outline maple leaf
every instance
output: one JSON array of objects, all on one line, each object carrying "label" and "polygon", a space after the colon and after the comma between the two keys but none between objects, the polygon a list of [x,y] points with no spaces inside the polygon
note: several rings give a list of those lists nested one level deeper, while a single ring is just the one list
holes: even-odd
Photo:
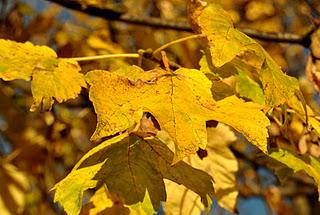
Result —
[{"label": "maple leaf", "polygon": [[55,98],[59,103],[76,97],[80,92],[82,87],[86,87],[86,84],[83,75],[79,72],[81,69],[77,62],[64,59],[59,59],[54,51],[48,47],[44,46],[38,46],[34,45],[29,42],[23,43],[19,43],[7,40],[0,39],[0,45],[2,48],[0,55],[0,78],[7,81],[15,80],[16,79],[31,80],[32,92],[34,98],[34,102],[30,110],[34,111],[38,109],[43,110],[50,110]]},{"label": "maple leaf", "polygon": [[[317,159],[310,155],[308,156],[299,156],[294,153],[284,149],[280,149],[277,151],[271,152],[269,156],[282,163],[290,168],[295,172],[302,171],[306,172],[309,176],[313,178],[318,186],[318,193],[320,193],[320,163]],[[319,197],[319,202],[320,200],[320,195]]]},{"label": "maple leaf", "polygon": [[221,206],[231,211],[235,211],[236,202],[238,194],[237,188],[237,184],[235,175],[238,170],[238,163],[236,158],[232,152],[228,147],[232,142],[236,141],[236,137],[229,127],[219,123],[216,128],[208,128],[208,145],[207,149],[208,153],[208,156],[203,158],[204,159],[200,161],[198,158],[198,164],[200,165],[195,165],[194,159],[191,164],[196,168],[202,166],[205,168],[200,168],[208,172],[212,176],[214,180],[215,196]]},{"label": "maple leaf", "polygon": [[77,62],[69,60],[60,60],[56,66],[52,71],[44,70],[36,70],[33,75],[31,84],[33,97],[34,97],[34,102],[30,109],[32,111],[34,111],[40,107],[41,110],[49,110],[54,102],[53,99],[54,98],[60,103],[72,98],[76,98],[81,90],[81,87],[85,87],[86,85],[84,81],[83,75],[79,72],[81,69],[77,63]]},{"label": "maple leaf", "polygon": [[56,53],[48,47],[44,46],[36,46],[29,42],[24,43],[20,43],[8,40],[0,39],[1,52],[0,55],[0,78],[6,81],[9,81],[17,79],[30,80],[34,69],[38,67],[45,67],[56,59],[57,57]]},{"label": "maple leaf", "polygon": [[205,208],[201,202],[201,201],[198,195],[189,189],[181,185],[179,185],[171,181],[167,180],[165,180],[166,192],[169,194],[167,198],[166,202],[163,203],[163,208],[166,215],[172,215],[181,214],[188,215],[197,214],[201,214],[201,212],[205,210]]},{"label": "maple leaf", "polygon": [[93,179],[97,172],[100,170],[104,163],[104,160],[103,162],[90,166],[82,168],[76,169],[74,168],[69,175],[54,186],[51,190],[55,190],[54,202],[59,202],[64,208],[68,215],[78,215],[82,206],[82,202],[83,192],[88,189],[96,187],[98,181]]},{"label": "maple leaf", "polygon": [[[115,72],[100,71],[98,70],[89,72],[86,76],[87,80],[90,85],[90,98],[94,105],[98,118],[98,122],[96,130],[92,137],[95,140],[121,132],[133,126],[140,121],[142,116],[141,112],[150,112],[156,119],[159,123],[161,129],[167,132],[175,144],[175,156],[174,163],[186,156],[195,153],[199,148],[205,148],[207,141],[206,127],[205,122],[209,120],[215,120],[223,122],[233,127],[247,137],[249,141],[256,145],[265,152],[267,148],[267,128],[269,121],[261,111],[262,106],[252,103],[246,103],[235,97],[230,97],[214,103],[210,89],[212,84],[201,71],[190,69],[179,69],[174,74],[169,74],[165,71],[159,69],[148,72],[132,67],[133,73],[130,69],[122,70],[119,75]],[[142,78],[138,77],[140,72]],[[117,95],[124,95],[120,97]]]},{"label": "maple leaf", "polygon": [[[234,211],[238,194],[235,174],[238,169],[238,164],[236,158],[228,147],[230,143],[234,142],[236,139],[235,133],[231,131],[229,127],[223,124],[219,123],[217,127],[213,128],[207,128],[208,132],[208,145],[206,149],[207,155],[201,159],[200,159],[198,155],[192,155],[186,159],[187,163],[194,167],[202,170],[210,174],[214,180],[215,196],[221,206],[231,211]],[[195,193],[182,186],[177,185],[169,181],[166,184],[167,193],[170,193],[168,200],[164,203],[164,207],[166,214],[200,214],[205,209],[201,203],[200,200]]]},{"label": "maple leaf", "polygon": [[[129,135],[125,133],[106,141],[91,150],[85,155],[81,159],[75,166],[72,172],[64,180],[71,182],[74,177],[75,172],[87,168],[86,170],[89,171],[93,164],[105,161],[105,163],[93,179],[105,183],[109,191],[120,197],[126,205],[133,205],[139,202],[143,202],[146,191],[148,191],[154,210],[158,210],[161,201],[166,201],[166,194],[163,179],[165,178],[173,181],[177,183],[182,184],[200,195],[205,205],[208,207],[207,196],[213,196],[212,178],[206,173],[190,166],[186,163],[181,161],[172,166],[173,152],[164,144],[155,139],[149,140],[144,140],[134,135]],[[73,191],[73,195],[70,191],[69,199],[72,198],[74,203],[79,201],[79,195]],[[59,198],[60,204],[65,204],[66,199]],[[61,192],[65,189],[71,189],[66,187],[60,188]],[[80,186],[76,185],[78,191],[82,190]]]},{"label": "maple leaf", "polygon": [[92,137],[95,140],[123,131],[131,127],[140,120],[142,114],[136,114],[140,111],[149,112],[156,118],[160,125],[161,129],[166,131],[176,144],[175,157],[174,162],[180,160],[184,157],[197,151],[198,147],[205,148],[207,141],[206,126],[205,122],[210,119],[211,110],[205,107],[206,104],[214,102],[210,91],[211,83],[202,72],[192,69],[179,69],[173,73],[158,69],[146,72],[136,67],[130,67],[130,68],[113,72],[101,71],[91,71],[85,76],[90,86],[90,99],[93,103],[98,117],[98,122],[96,130]]},{"label": "maple leaf", "polygon": [[231,126],[246,137],[248,141],[255,145],[261,150],[265,153],[267,153],[267,145],[268,131],[266,127],[270,125],[270,121],[268,119],[261,110],[264,106],[251,102],[245,102],[235,96],[231,96],[226,98],[215,103],[212,114],[212,118],[215,120]]},{"label": "maple leaf", "polygon": [[[206,36],[214,66],[220,67],[236,58],[246,61],[249,59],[249,64],[253,64],[256,68],[263,86],[266,98],[266,104],[270,106],[277,106],[289,100],[299,89],[298,81],[295,78],[288,76],[282,72],[280,68],[269,55],[257,42],[236,29],[234,27],[231,19],[227,12],[222,9],[218,4],[209,4],[208,6],[204,7],[195,8],[190,16],[194,23],[193,28],[196,32],[200,32]],[[249,54],[250,58],[246,58]]]}]

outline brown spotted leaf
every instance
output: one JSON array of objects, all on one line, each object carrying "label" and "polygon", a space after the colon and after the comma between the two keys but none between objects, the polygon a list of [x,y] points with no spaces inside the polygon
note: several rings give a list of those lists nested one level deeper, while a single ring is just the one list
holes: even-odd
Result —
[{"label": "brown spotted leaf", "polygon": [[125,70],[119,70],[119,72],[97,71],[92,71],[87,74],[86,79],[90,86],[90,99],[93,103],[98,117],[98,122],[96,130],[92,138],[94,140],[115,134],[123,131],[135,125],[141,119],[141,112],[148,112],[152,114],[159,123],[161,129],[166,131],[176,144],[175,157],[175,162],[190,154],[195,153],[199,148],[205,148],[207,142],[206,121],[210,119],[211,110],[205,107],[208,104],[214,102],[211,94],[211,83],[203,73],[197,70],[183,68],[171,73],[158,69],[146,72],[133,66]]}]

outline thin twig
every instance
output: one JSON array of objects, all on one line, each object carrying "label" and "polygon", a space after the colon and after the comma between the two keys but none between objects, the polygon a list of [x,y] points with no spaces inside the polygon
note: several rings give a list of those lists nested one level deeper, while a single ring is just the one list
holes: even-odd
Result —
[{"label": "thin twig", "polygon": [[194,39],[205,37],[205,35],[199,34],[195,35],[193,35],[177,39],[165,44],[158,48],[153,52],[153,55],[155,55],[165,49],[172,45],[183,42],[184,41]]},{"label": "thin twig", "polygon": [[9,154],[9,155],[4,158],[4,160],[8,163],[9,163],[13,160],[19,155],[21,154],[22,150],[21,149],[17,149],[15,150]]},{"label": "thin twig", "polygon": [[111,54],[101,55],[93,56],[83,57],[67,58],[68,60],[81,61],[97,60],[101,59],[114,58],[138,58],[141,56],[137,53],[126,53],[122,54]]},{"label": "thin twig", "polygon": [[[132,24],[144,25],[145,26],[161,28],[169,29],[181,31],[193,32],[188,22],[184,21],[180,22],[175,22],[171,20],[166,20],[159,18],[155,17],[131,16],[126,14],[122,11],[116,11],[111,9],[105,8],[100,8],[94,5],[85,5],[79,1],[75,0],[45,0],[59,4],[67,8],[83,12],[90,15],[102,18],[108,20],[119,21]],[[310,43],[309,37],[310,37],[310,32],[308,32],[304,35],[295,34],[291,33],[269,32],[264,32],[252,29],[242,28],[237,29],[241,31],[251,37],[262,40],[271,42],[285,43],[296,44],[301,45],[305,47],[309,47]]]}]

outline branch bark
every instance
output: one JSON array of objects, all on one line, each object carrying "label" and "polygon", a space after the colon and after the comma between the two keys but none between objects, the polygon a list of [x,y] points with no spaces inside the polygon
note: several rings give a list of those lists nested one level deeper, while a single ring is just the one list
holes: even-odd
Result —
[{"label": "branch bark", "polygon": [[[125,22],[125,23],[141,25],[160,28],[169,29],[181,31],[193,32],[188,22],[175,22],[155,17],[141,17],[131,16],[126,14],[122,11],[116,11],[112,9],[106,8],[102,8],[92,5],[83,4],[78,0],[45,0],[47,1],[55,3],[70,9],[80,11],[89,15],[99,17],[108,20]],[[310,43],[310,35],[314,30],[312,29],[304,35],[295,34],[291,33],[278,33],[264,32],[252,29],[242,28],[237,29],[241,31],[251,37],[261,40],[265,41],[283,43],[296,44],[301,45],[305,47],[309,47]]]}]

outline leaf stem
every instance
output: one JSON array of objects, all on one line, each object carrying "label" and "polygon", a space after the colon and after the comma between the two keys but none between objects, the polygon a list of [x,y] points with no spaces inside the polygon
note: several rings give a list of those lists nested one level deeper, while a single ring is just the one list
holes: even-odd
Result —
[{"label": "leaf stem", "polygon": [[121,54],[111,54],[101,55],[93,56],[83,57],[67,58],[68,60],[81,61],[97,60],[101,59],[114,58],[138,58],[141,56],[137,53],[125,53]]},{"label": "leaf stem", "polygon": [[192,39],[196,39],[201,38],[206,36],[202,34],[195,34],[197,35],[193,35],[177,39],[165,44],[158,48],[153,52],[153,56],[154,55],[158,53],[172,45],[188,40]]}]

